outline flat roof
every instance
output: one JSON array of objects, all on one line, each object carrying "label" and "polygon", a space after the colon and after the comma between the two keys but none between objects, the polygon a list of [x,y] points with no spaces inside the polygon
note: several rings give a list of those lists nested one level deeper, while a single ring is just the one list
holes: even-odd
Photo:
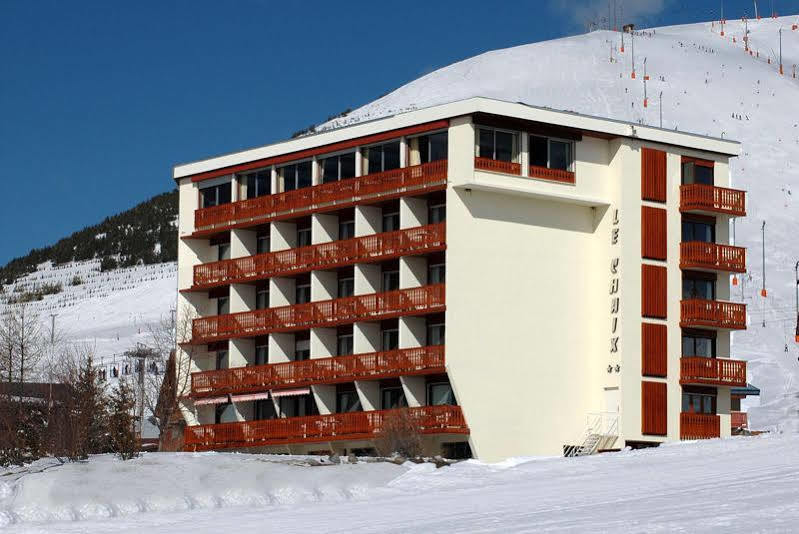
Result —
[{"label": "flat roof", "polygon": [[475,97],[467,99],[405,112],[325,130],[296,138],[191,162],[175,165],[173,171],[173,179],[178,179],[263,159],[315,148],[352,139],[439,120],[480,113],[486,113],[533,121],[617,137],[633,138],[720,154],[732,157],[740,155],[740,145],[738,141],[672,130],[620,120],[537,106],[521,102],[510,102],[482,97]]}]

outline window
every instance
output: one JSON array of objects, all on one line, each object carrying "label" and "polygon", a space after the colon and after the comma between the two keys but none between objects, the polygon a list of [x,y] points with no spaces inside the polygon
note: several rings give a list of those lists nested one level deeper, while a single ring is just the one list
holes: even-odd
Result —
[{"label": "window", "polygon": [[230,259],[230,243],[220,243],[217,248],[217,259],[218,261]]},{"label": "window", "polygon": [[716,346],[715,339],[709,335],[685,334],[684,332],[682,339],[682,357],[695,357],[716,358]]},{"label": "window", "polygon": [[268,233],[259,233],[257,236],[257,254],[266,253],[270,251],[270,237]]},{"label": "window", "polygon": [[428,224],[435,224],[444,222],[446,219],[446,204],[437,204],[429,206],[428,211]]},{"label": "window", "polygon": [[392,386],[394,387],[387,387],[381,388],[381,409],[385,410],[388,409],[394,409],[406,407],[408,406],[402,387]]},{"label": "window", "polygon": [[302,304],[307,303],[311,301],[311,290],[310,279],[301,283],[297,282],[295,293],[295,304]]},{"label": "window", "polygon": [[255,420],[261,420],[274,419],[278,416],[275,411],[274,402],[270,399],[263,399],[255,401]]},{"label": "window", "polygon": [[243,176],[243,180],[246,185],[246,198],[249,199],[271,194],[271,169],[265,169],[260,171],[249,173]]},{"label": "window", "polygon": [[447,159],[448,155],[448,139],[447,132],[439,132],[410,139],[410,148],[412,153],[418,149],[418,162],[414,161],[411,164],[422,164]]},{"label": "window", "polygon": [[303,162],[286,166],[279,169],[280,175],[283,181],[284,187],[284,191],[289,191],[303,188],[311,186],[311,175],[312,161]]},{"label": "window", "polygon": [[445,282],[445,264],[441,263],[428,266],[428,284],[439,284]]},{"label": "window", "polygon": [[383,271],[382,276],[382,291],[391,291],[398,290],[400,282],[399,279],[399,270],[390,270],[388,271]]},{"label": "window", "polygon": [[356,154],[354,152],[335,156],[328,157],[320,161],[320,167],[322,183],[327,183],[354,177],[355,175],[355,160]]},{"label": "window", "polygon": [[355,225],[354,220],[347,220],[345,221],[340,221],[339,226],[339,239],[341,240],[355,238]]},{"label": "window", "polygon": [[340,298],[350,297],[354,295],[354,276],[347,275],[346,277],[339,278],[338,283],[338,293],[337,297]]},{"label": "window", "polygon": [[297,247],[303,247],[311,245],[311,228],[309,227],[297,228]]},{"label": "window", "polygon": [[389,212],[384,212],[382,216],[382,231],[385,232],[395,231],[400,229],[400,220],[399,211],[391,211]]},{"label": "window", "polygon": [[265,309],[269,307],[269,290],[268,286],[264,287],[259,287],[256,291],[256,309],[258,310]]},{"label": "window", "polygon": [[436,383],[431,383],[427,385],[427,397],[428,395],[427,404],[430,405],[456,405],[454,394],[449,382],[440,382]]},{"label": "window", "polygon": [[715,280],[688,278],[683,278],[683,299],[694,299],[715,300]]},{"label": "window", "polygon": [[264,365],[268,363],[268,345],[256,345],[255,360],[255,365]]},{"label": "window", "polygon": [[400,142],[396,141],[380,145],[368,147],[364,149],[365,167],[364,174],[376,173],[400,168]]},{"label": "window", "polygon": [[682,184],[693,184],[714,185],[714,173],[713,162],[707,161],[693,160],[695,161],[682,161]]},{"label": "window", "polygon": [[427,329],[427,344],[432,346],[437,345],[445,345],[445,325],[442,323],[436,323],[434,324],[428,324]]},{"label": "window", "polygon": [[682,241],[687,242],[696,241],[710,243],[715,243],[715,224],[690,220],[682,220]]},{"label": "window", "polygon": [[295,342],[295,354],[294,361],[302,361],[310,359],[310,343],[309,339],[297,339]]},{"label": "window", "polygon": [[360,400],[354,386],[355,385],[345,385],[337,386],[336,401],[336,412],[341,413],[361,411],[362,409]]},{"label": "window", "polygon": [[215,424],[219,424],[223,422],[223,417],[224,413],[231,404],[229,403],[220,404],[216,405],[215,410]]},{"label": "window", "polygon": [[279,397],[279,405],[281,414],[287,417],[299,417],[317,414],[316,404],[310,395],[299,395],[295,396]]},{"label": "window", "polygon": [[200,190],[202,202],[202,207],[206,208],[229,203],[231,202],[231,182],[226,183],[204,188]]},{"label": "window", "polygon": [[708,389],[706,393],[704,388],[695,390],[684,388],[682,395],[682,412],[687,413],[704,414],[708,414],[712,415],[716,414],[716,394],[709,392],[713,389]]},{"label": "window", "polygon": [[217,298],[217,315],[225,315],[230,313],[229,308],[229,297],[225,296],[226,297],[221,297]]},{"label": "window", "polygon": [[514,132],[505,131],[486,128],[478,128],[478,157],[510,162],[516,162],[518,158],[518,134]]},{"label": "window", "polygon": [[342,333],[338,334],[337,345],[337,355],[340,356],[353,354],[354,347],[353,344],[353,336],[352,331],[348,333]]},{"label": "window", "polygon": [[384,329],[382,332],[382,345],[381,349],[384,351],[397,350],[399,343],[399,329]]},{"label": "window", "polygon": [[540,167],[568,171],[572,171],[573,161],[573,142],[566,140],[562,140],[532,135],[530,137],[530,165]]},{"label": "window", "polygon": [[216,352],[216,369],[218,370],[227,368],[228,350],[220,350]]}]

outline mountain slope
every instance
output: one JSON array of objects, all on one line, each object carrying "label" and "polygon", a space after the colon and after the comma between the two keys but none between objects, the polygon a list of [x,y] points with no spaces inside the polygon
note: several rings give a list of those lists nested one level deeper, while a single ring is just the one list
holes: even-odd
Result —
[{"label": "mountain slope", "polygon": [[[344,116],[317,127],[319,131],[410,110],[480,96],[654,125],[658,125],[662,111],[663,127],[742,141],[742,155],[731,162],[732,187],[748,190],[748,217],[736,222],[737,245],[749,248],[749,273],[732,292],[733,298],[748,304],[749,330],[734,334],[732,356],[749,361],[749,380],[762,388],[761,408],[751,410],[750,420],[755,427],[775,425],[789,417],[796,425],[799,388],[799,346],[793,339],[796,317],[794,306],[794,264],[799,258],[799,241],[795,238],[799,219],[799,79],[792,77],[794,65],[799,64],[799,31],[790,28],[799,21],[799,16],[748,22],[752,55],[743,48],[744,22],[729,20],[722,38],[717,24],[707,23],[659,28],[639,32],[634,41],[637,78],[632,80],[632,44],[627,34],[624,54],[619,53],[621,34],[604,31],[488,52],[432,72]],[[766,221],[766,273],[767,299],[759,295],[764,273],[761,263],[761,222]],[[778,28],[783,27],[783,60],[786,76],[777,73]],[[647,85],[649,105],[644,108],[643,61],[651,78]]]}]

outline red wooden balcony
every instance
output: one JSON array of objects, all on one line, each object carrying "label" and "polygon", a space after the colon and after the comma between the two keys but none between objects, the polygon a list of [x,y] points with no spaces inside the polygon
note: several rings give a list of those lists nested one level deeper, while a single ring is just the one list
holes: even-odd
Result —
[{"label": "red wooden balcony", "polygon": [[745,191],[700,184],[681,185],[680,192],[680,212],[699,212],[720,213],[735,216],[746,216]]},{"label": "red wooden balcony", "polygon": [[741,273],[746,272],[746,249],[742,247],[703,242],[681,242],[680,269],[706,270]]},{"label": "red wooden balcony", "polygon": [[273,332],[280,332],[319,327],[328,327],[360,321],[370,321],[387,319],[402,316],[439,312],[445,310],[445,284],[436,284],[415,288],[294,305],[194,319],[192,326],[192,344],[202,344],[223,339],[260,336]]},{"label": "red wooden balcony", "polygon": [[244,200],[207,208],[202,208],[195,211],[195,229],[209,233],[233,226],[263,223],[281,218],[301,216],[314,212],[327,211],[354,205],[370,199],[384,199],[402,195],[409,191],[420,192],[442,188],[446,185],[447,173],[447,160],[442,160],[431,163],[371,174],[360,177]]},{"label": "red wooden balcony", "polygon": [[529,177],[563,183],[571,184],[575,184],[575,173],[570,171],[536,166],[531,165],[529,168]]},{"label": "red wooden balcony", "polygon": [[700,414],[681,412],[680,417],[680,438],[688,440],[705,439],[716,438],[720,437],[720,419],[718,415]]},{"label": "red wooden balcony", "polygon": [[366,440],[375,438],[382,428],[383,422],[404,410],[416,423],[421,434],[468,434],[469,430],[459,406],[442,405],[377,411],[353,412],[312,416],[193,426],[186,427],[184,433],[185,450],[205,450],[321,442],[345,440]]},{"label": "red wooden balcony", "polygon": [[475,157],[475,169],[518,175],[521,175],[521,165],[518,163],[502,161],[489,158]]},{"label": "red wooden balcony", "polygon": [[405,255],[427,253],[445,249],[445,223],[431,225],[314,245],[234,259],[196,265],[194,269],[194,283],[192,290],[205,289],[218,285],[251,281],[276,276],[283,276],[318,269],[329,269],[349,264],[381,261]]},{"label": "red wooden balcony", "polygon": [[439,345],[380,352],[359,354],[255,366],[191,373],[191,396],[202,397],[259,392],[277,388],[308,386],[312,384],[326,384],[365,379],[378,379],[403,376],[441,373],[445,372],[444,345]]},{"label": "red wooden balcony", "polygon": [[735,330],[746,329],[746,304],[710,300],[690,299],[681,301],[681,327],[704,327]]},{"label": "red wooden balcony", "polygon": [[746,387],[746,362],[724,358],[684,357],[680,359],[681,368],[680,384],[701,384],[721,386]]},{"label": "red wooden balcony", "polygon": [[748,428],[748,416],[746,412],[732,411],[731,414],[731,428],[736,429],[743,429]]}]

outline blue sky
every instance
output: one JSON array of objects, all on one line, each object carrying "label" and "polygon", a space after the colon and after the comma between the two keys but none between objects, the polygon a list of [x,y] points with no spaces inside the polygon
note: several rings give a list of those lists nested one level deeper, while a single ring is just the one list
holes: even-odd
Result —
[{"label": "blue sky", "polygon": [[[514,2],[440,1],[418,3],[238,0],[229,2],[149,0],[135,2],[0,0],[0,178],[5,203],[0,213],[0,264],[58,239],[173,187],[170,168],[177,163],[273,142],[350,107],[355,108],[427,72],[484,51],[579,33],[592,14],[607,14],[607,0],[542,0]],[[719,1],[657,0],[615,0],[624,5],[625,20],[648,26],[694,22],[718,17]],[[752,1],[724,1],[728,19],[752,10]],[[774,0],[777,10],[796,10],[794,0]],[[760,0],[761,11],[770,11],[770,0]]]}]

